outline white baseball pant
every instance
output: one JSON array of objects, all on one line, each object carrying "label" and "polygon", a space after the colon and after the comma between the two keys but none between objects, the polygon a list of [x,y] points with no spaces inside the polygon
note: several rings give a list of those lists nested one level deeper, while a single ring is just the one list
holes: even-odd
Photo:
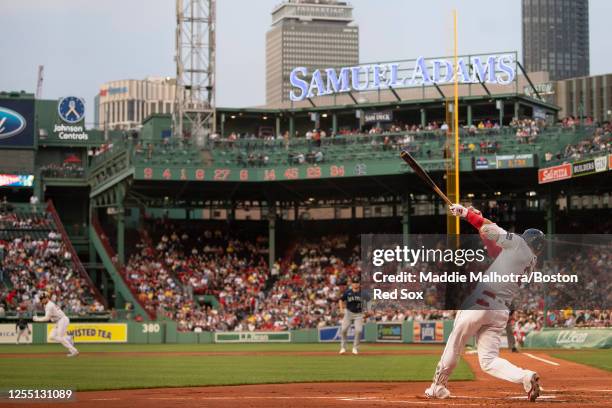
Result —
[{"label": "white baseball pant", "polygon": [[341,348],[346,349],[346,345],[348,333],[349,328],[352,322],[354,322],[354,334],[353,349],[357,350],[359,346],[361,334],[363,330],[363,313],[354,313],[347,309],[345,309],[345,313],[341,325]]},{"label": "white baseball pant", "polygon": [[505,310],[460,310],[456,316],[453,329],[447,342],[434,376],[434,383],[447,387],[448,379],[454,369],[467,342],[472,336],[476,336],[479,362],[483,371],[495,377],[508,381],[525,385],[525,381],[533,372],[518,367],[506,360],[499,357],[499,352],[501,336],[505,329],[509,312]]},{"label": "white baseball pant", "polygon": [[70,351],[70,353],[75,353],[77,350],[71,343],[67,334],[67,329],[70,322],[67,317],[63,317],[56,322],[55,326],[52,330],[50,335],[50,339],[58,342]]}]

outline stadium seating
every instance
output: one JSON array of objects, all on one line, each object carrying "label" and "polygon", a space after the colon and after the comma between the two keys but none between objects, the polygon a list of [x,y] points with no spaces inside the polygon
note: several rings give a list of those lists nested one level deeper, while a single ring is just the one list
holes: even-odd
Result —
[{"label": "stadium seating", "polygon": [[[214,139],[209,142],[211,161],[202,160],[201,148],[188,141],[177,142],[163,141],[153,141],[133,149],[133,159],[136,164],[179,166],[200,166],[207,165],[241,167],[272,166],[298,164],[298,155],[303,155],[305,163],[309,153],[322,152],[322,162],[338,162],[370,160],[396,160],[399,149],[407,148],[419,159],[433,161],[429,164],[435,168],[444,168],[435,164],[443,162],[446,138],[445,133],[440,131],[422,131],[418,132],[399,132],[375,134],[346,134],[323,138],[319,145],[301,138],[291,139],[285,146],[285,141],[280,139],[262,139],[250,138],[233,140],[223,139]],[[475,157],[488,154],[506,155],[532,153],[544,161],[546,156],[550,156],[552,160],[560,160],[566,157],[568,146],[584,146],[581,142],[592,139],[595,132],[594,127],[574,128],[551,127],[538,130],[537,135],[527,138],[516,136],[521,133],[521,127],[506,127],[502,129],[477,129],[475,133],[467,129],[462,129],[461,146],[463,157]],[[606,137],[599,137],[603,144],[597,150],[609,150],[610,129],[606,129]]]},{"label": "stadium seating", "polygon": [[52,296],[56,296],[63,310],[72,315],[79,315],[103,312],[105,308],[101,296],[82,267],[61,226],[53,215],[52,208],[45,211],[42,206],[19,205],[5,203],[0,210],[0,285],[0,301],[8,316],[18,314],[31,314],[36,306],[36,301],[41,291],[49,292]]}]

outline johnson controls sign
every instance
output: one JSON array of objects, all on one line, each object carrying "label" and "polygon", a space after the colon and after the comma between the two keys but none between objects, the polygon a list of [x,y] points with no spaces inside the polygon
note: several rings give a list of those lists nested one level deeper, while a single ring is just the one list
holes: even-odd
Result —
[{"label": "johnson controls sign", "polygon": [[452,58],[426,58],[421,56],[414,60],[390,63],[373,64],[350,67],[319,69],[311,71],[305,67],[295,67],[290,74],[290,81],[292,88],[290,92],[290,100],[295,102],[310,98],[346,92],[359,92],[422,86],[445,85],[454,83],[456,73],[457,83],[464,84],[483,83],[487,84],[510,85],[516,78],[516,53],[504,54],[469,56],[458,57],[456,66]]}]

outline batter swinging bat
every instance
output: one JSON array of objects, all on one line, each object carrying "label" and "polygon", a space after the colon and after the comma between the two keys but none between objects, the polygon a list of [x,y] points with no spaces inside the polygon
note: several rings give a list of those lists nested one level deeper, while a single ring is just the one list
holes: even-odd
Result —
[{"label": "batter swinging bat", "polygon": [[401,150],[400,156],[414,171],[419,177],[439,195],[449,206],[453,204],[449,199],[435,183],[421,166],[410,154],[407,150]]}]

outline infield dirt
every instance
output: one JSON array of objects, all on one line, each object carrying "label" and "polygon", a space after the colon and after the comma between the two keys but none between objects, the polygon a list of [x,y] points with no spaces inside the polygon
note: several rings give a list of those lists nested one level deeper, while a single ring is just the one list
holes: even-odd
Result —
[{"label": "infield dirt", "polygon": [[[42,405],[51,407],[100,408],[115,408],[132,407],[136,408],[195,407],[269,408],[292,407],[306,408],[325,407],[337,408],[346,407],[401,407],[425,406],[476,407],[480,406],[509,407],[535,406],[527,401],[521,385],[507,383],[484,374],[478,366],[477,355],[469,354],[464,356],[476,375],[475,381],[452,381],[449,387],[454,397],[448,400],[426,400],[422,394],[428,384],[424,382],[373,382],[303,383],[181,388],[166,388],[108,391],[77,392],[77,401]],[[612,407],[612,373],[583,365],[551,357],[543,351],[531,352],[531,357],[524,353],[515,354],[504,352],[503,356],[516,364],[539,372],[544,390],[536,405],[560,406],[564,408],[585,407]],[[19,403],[15,404],[0,404],[0,408],[9,406],[22,407],[42,407],[41,403]],[[408,359],[410,354],[431,354],[431,351],[414,351],[407,353],[387,352]],[[309,355],[302,352],[282,352],[287,355]],[[359,358],[359,356],[344,356],[338,358]],[[376,351],[378,355],[386,351]],[[537,357],[548,361],[532,358]]]}]

